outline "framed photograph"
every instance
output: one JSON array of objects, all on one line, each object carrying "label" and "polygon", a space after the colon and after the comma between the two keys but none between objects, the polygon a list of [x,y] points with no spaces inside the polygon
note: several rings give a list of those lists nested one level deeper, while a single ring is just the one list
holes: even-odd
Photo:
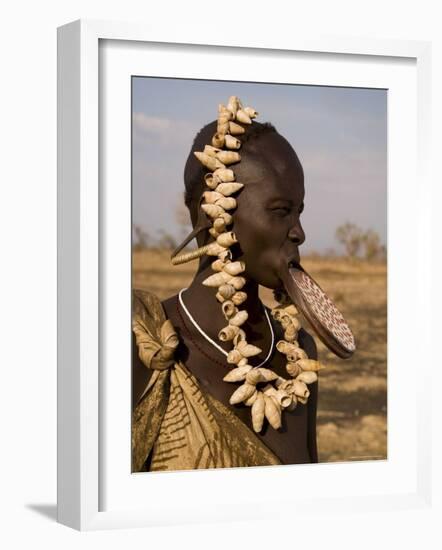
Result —
[{"label": "framed photograph", "polygon": [[[430,253],[418,243],[430,238],[425,216],[432,196],[425,169],[430,109],[428,99],[429,45],[425,43],[299,38],[272,44],[218,39],[202,45],[186,36],[159,36],[136,25],[78,21],[60,28],[58,52],[59,167],[58,521],[81,530],[267,517],[318,512],[332,505],[337,510],[425,506],[430,497],[428,402],[423,389],[429,382],[429,345],[421,346],[420,384],[416,384],[414,355],[403,344],[414,319],[420,318],[422,343],[432,334],[428,325]],[[418,261],[410,263],[410,250],[417,251]],[[414,212],[413,232],[410,228],[410,212]]]}]

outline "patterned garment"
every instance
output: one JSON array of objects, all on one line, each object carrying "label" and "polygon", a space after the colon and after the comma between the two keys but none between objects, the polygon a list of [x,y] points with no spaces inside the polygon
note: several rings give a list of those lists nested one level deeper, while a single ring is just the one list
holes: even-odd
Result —
[{"label": "patterned garment", "polygon": [[173,353],[178,344],[178,338],[171,323],[166,318],[160,301],[151,293],[144,291],[133,291],[133,328],[136,338],[140,359],[147,368],[154,370],[143,395],[134,410],[132,422],[132,471],[183,470],[282,464],[279,460],[235,414],[219,401],[200,388],[195,378],[180,361],[174,361]]}]

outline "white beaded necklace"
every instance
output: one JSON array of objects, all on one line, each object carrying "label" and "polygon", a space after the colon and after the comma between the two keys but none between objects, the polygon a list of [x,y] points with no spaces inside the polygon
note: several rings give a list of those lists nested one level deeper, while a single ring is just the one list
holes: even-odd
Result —
[{"label": "white beaded necklace", "polygon": [[[189,311],[185,305],[183,301],[182,294],[188,288],[184,288],[179,291],[178,296],[179,302],[182,308],[191,322],[201,335],[210,343],[223,354],[227,357],[228,353],[219,345],[212,339],[208,336],[198,324]],[[268,323],[271,335],[271,343],[269,351],[265,359],[258,365],[255,367],[257,368],[261,367],[268,362],[272,354],[274,346],[275,338],[273,327],[270,320],[268,313],[266,309],[263,304],[263,309]]]}]

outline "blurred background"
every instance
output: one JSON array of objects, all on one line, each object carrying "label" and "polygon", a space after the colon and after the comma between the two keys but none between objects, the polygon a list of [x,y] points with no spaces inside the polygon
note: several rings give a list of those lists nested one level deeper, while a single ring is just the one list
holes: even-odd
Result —
[{"label": "blurred background", "polygon": [[[196,265],[170,266],[170,253],[190,230],[190,222],[183,200],[183,170],[194,136],[202,126],[216,118],[218,103],[227,101],[229,95],[238,95],[244,103],[258,109],[260,122],[269,121],[293,145],[304,168],[306,196],[302,222],[307,240],[301,248],[302,263],[344,314],[355,335],[358,350],[350,360],[339,360],[317,340],[320,358],[327,367],[321,373],[319,385],[318,432],[319,457],[321,462],[383,459],[387,457],[387,96],[386,90],[132,77],[132,152],[133,287],[149,289],[162,299],[172,295],[191,282]],[[272,293],[262,287],[261,297],[266,304],[272,305]]]}]

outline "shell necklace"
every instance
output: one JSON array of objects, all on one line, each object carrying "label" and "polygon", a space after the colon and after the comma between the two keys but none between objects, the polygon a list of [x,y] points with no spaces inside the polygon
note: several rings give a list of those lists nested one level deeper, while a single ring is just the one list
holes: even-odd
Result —
[{"label": "shell necklace", "polygon": [[[224,354],[227,358],[229,354],[219,345],[215,342],[207,335],[199,325],[191,314],[188,309],[185,305],[183,301],[182,294],[188,288],[184,288],[179,291],[178,296],[179,302],[182,308],[191,322],[201,335],[210,343],[223,354]],[[268,323],[271,335],[271,342],[269,351],[265,359],[258,365],[253,368],[259,368],[266,364],[270,358],[272,354],[274,347],[275,337],[272,325],[268,314],[266,309],[263,304],[263,308],[267,322]]]},{"label": "shell necklace", "polygon": [[243,143],[236,136],[246,133],[243,125],[250,125],[258,113],[252,108],[243,106],[237,96],[230,96],[227,106],[219,104],[217,130],[210,145],[206,145],[203,152],[194,152],[195,156],[208,170],[204,177],[207,189],[203,194],[201,208],[212,222],[209,232],[214,241],[196,250],[173,258],[172,263],[176,265],[207,255],[217,257],[211,266],[215,273],[204,280],[202,284],[216,289],[216,296],[228,324],[219,332],[218,337],[221,342],[231,341],[234,345],[229,354],[209,338],[197,324],[185,307],[180,295],[180,302],[184,310],[201,335],[227,356],[227,363],[235,367],[222,378],[225,382],[242,383],[232,394],[229,401],[231,405],[243,403],[251,408],[252,422],[255,432],[261,432],[265,417],[275,430],[281,427],[281,415],[283,410],[293,410],[298,403],[306,404],[310,393],[307,385],[318,381],[317,373],[322,366],[318,361],[309,359],[297,340],[300,325],[297,309],[285,292],[275,292],[274,296],[279,305],[271,311],[272,317],[281,324],[284,331],[284,339],[277,342],[276,349],[286,356],[286,368],[289,378],[283,378],[272,370],[261,366],[254,367],[249,364],[249,358],[263,353],[260,348],[247,342],[245,331],[241,327],[248,318],[248,312],[238,307],[247,300],[247,294],[241,290],[246,284],[246,278],[241,275],[246,269],[243,261],[234,261],[230,247],[238,242],[235,233],[227,229],[233,222],[233,216],[228,211],[236,209],[237,202],[233,195],[239,192],[245,185],[235,181],[234,171],[225,166],[239,162],[241,158],[238,151]]}]

